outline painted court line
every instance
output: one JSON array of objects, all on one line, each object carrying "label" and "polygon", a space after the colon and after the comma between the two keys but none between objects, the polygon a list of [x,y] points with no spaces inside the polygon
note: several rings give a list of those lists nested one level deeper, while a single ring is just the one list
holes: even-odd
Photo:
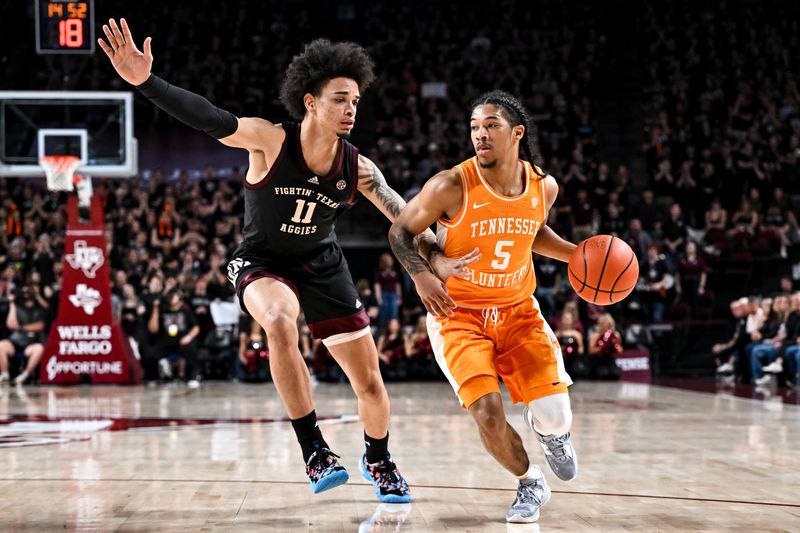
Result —
[{"label": "painted court line", "polygon": [[[0,481],[12,481],[17,483],[32,482],[77,482],[148,483],[155,482],[166,483],[213,483],[248,484],[308,485],[308,481],[252,480],[189,479],[147,478],[24,478],[0,477]],[[800,509],[800,503],[761,502],[757,501],[673,496],[638,494],[606,493],[600,492],[554,490],[551,492],[568,495],[605,496],[610,497],[652,499],[714,503],[723,503],[762,506],[784,507]],[[412,488],[418,488],[442,490],[459,490],[505,492],[512,493],[516,492],[516,488],[476,487],[467,487],[415,484]],[[361,482],[351,482],[350,485],[355,485],[369,487],[369,484]]]}]

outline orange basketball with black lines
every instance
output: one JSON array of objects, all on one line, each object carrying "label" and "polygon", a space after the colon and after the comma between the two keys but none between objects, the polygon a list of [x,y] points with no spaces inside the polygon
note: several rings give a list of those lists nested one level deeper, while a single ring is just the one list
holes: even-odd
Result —
[{"label": "orange basketball with black lines", "polygon": [[583,300],[599,305],[608,305],[620,302],[632,292],[636,285],[639,275],[639,265],[635,254],[629,245],[619,238],[609,235],[595,235],[581,242],[571,256],[568,265],[568,278],[572,287]]}]

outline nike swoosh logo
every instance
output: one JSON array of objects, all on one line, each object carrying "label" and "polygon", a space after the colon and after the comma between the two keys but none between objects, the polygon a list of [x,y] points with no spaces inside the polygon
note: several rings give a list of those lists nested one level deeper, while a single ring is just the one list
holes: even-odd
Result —
[{"label": "nike swoosh logo", "polygon": [[485,206],[490,204],[492,202],[487,202],[485,203],[480,204],[476,203],[473,203],[473,209],[477,209]]}]

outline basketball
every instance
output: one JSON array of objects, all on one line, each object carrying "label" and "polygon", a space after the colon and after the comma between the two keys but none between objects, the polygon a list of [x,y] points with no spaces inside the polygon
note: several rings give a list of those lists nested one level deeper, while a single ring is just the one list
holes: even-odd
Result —
[{"label": "basketball", "polygon": [[635,254],[629,245],[619,238],[609,235],[595,235],[581,242],[571,256],[568,265],[568,276],[571,286],[582,299],[598,305],[608,305],[620,302],[631,293],[636,286],[639,274],[639,265]]}]

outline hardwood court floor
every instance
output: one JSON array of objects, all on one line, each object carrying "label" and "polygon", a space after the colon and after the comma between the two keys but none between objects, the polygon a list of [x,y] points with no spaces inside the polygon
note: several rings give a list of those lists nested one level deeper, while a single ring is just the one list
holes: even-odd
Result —
[{"label": "hardwood court floor", "polygon": [[147,387],[1,388],[0,398],[0,531],[661,531],[800,531],[800,406],[637,384],[579,382],[572,389],[574,416],[573,438],[580,460],[580,476],[570,484],[558,481],[543,465],[542,452],[522,420],[520,406],[507,405],[511,424],[522,434],[531,457],[543,466],[554,493],[536,525],[506,526],[504,512],[514,497],[515,481],[482,450],[473,422],[457,405],[446,383],[388,385],[393,407],[391,447],[398,465],[412,484],[415,501],[408,505],[379,505],[370,486],[358,474],[356,461],[362,451],[362,426],[354,419],[356,404],[349,386],[322,384],[314,388],[318,414],[326,419],[322,431],[351,472],[350,483],[315,497],[308,488],[298,447],[272,385],[206,383],[196,392],[179,386]]}]

